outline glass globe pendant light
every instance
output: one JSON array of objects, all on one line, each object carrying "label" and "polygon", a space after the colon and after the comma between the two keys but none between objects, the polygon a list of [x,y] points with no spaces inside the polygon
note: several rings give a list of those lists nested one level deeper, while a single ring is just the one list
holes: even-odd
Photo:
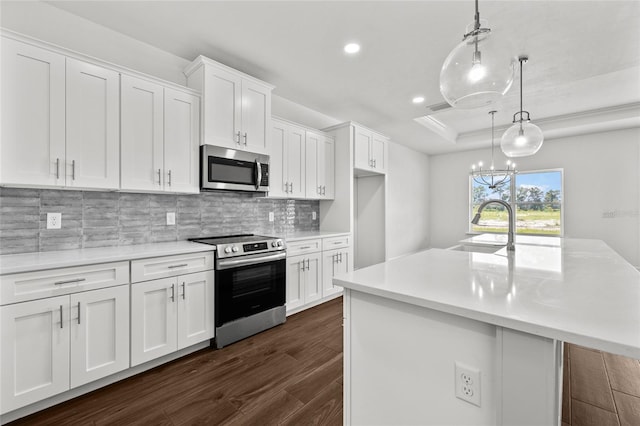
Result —
[{"label": "glass globe pendant light", "polygon": [[527,56],[519,56],[520,68],[520,111],[514,114],[512,126],[506,130],[501,139],[501,148],[504,154],[509,157],[521,157],[535,154],[543,144],[544,138],[541,129],[530,121],[529,112],[523,110],[522,101],[522,65],[529,60]]},{"label": "glass globe pendant light", "polygon": [[475,0],[475,17],[472,29],[464,35],[463,40],[451,52],[444,61],[440,75],[440,91],[447,102],[453,107],[463,109],[469,109],[489,105],[502,97],[509,89],[513,82],[515,70],[515,62],[509,51],[508,40],[495,39],[489,28],[482,28],[478,8],[478,0]]}]

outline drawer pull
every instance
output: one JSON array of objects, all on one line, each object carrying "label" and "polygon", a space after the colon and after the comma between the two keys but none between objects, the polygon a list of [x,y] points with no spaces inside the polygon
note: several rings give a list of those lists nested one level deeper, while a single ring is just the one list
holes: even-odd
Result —
[{"label": "drawer pull", "polygon": [[173,265],[167,267],[170,269],[178,268],[181,267],[185,267],[189,265],[186,262],[185,264]]},{"label": "drawer pull", "polygon": [[77,303],[78,315],[77,320],[77,324],[81,324],[81,303],[79,300]]},{"label": "drawer pull", "polygon": [[343,242],[338,241],[333,243],[335,245],[343,244],[341,243]]},{"label": "drawer pull", "polygon": [[61,304],[59,308],[60,318],[60,327],[62,330],[63,326],[63,307]]},{"label": "drawer pull", "polygon": [[54,285],[60,285],[72,283],[76,283],[86,281],[86,278],[79,278],[77,279],[69,280],[54,282]]},{"label": "drawer pull", "polygon": [[313,247],[309,246],[302,246],[304,247],[300,247],[300,250],[310,249]]}]

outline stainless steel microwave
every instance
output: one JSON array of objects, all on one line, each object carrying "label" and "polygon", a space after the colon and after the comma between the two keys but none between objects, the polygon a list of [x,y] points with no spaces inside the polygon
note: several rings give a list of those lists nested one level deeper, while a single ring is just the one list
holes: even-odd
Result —
[{"label": "stainless steel microwave", "polygon": [[202,145],[201,150],[201,167],[200,181],[202,190],[227,190],[261,192],[269,192],[269,155],[260,154],[208,145]]}]

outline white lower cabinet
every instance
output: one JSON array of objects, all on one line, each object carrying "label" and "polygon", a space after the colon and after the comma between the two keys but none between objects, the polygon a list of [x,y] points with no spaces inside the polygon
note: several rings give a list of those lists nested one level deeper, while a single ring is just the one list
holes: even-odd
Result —
[{"label": "white lower cabinet", "polygon": [[342,292],[342,288],[333,286],[333,277],[339,273],[348,272],[353,269],[352,258],[352,249],[350,245],[351,235],[340,235],[338,236],[298,240],[286,243],[289,256],[287,260],[287,301],[286,306],[287,314],[294,313],[335,297]]},{"label": "white lower cabinet", "polygon": [[1,359],[2,378],[1,385],[2,394],[1,414],[5,413],[125,369],[129,367],[129,297],[128,284],[103,289],[13,304],[0,307],[2,336]]},{"label": "white lower cabinet", "polygon": [[213,321],[214,273],[213,270],[131,284],[131,365],[135,366],[213,337]]},{"label": "white lower cabinet", "polygon": [[323,297],[342,292],[342,287],[336,286],[333,285],[333,277],[338,274],[345,273],[352,270],[352,262],[349,248],[344,248],[342,249],[336,249],[327,251],[323,251]]},{"label": "white lower cabinet", "polygon": [[289,257],[287,260],[287,310],[292,310],[322,298],[322,282],[321,275],[322,271],[321,264],[321,253],[311,253],[309,254]]}]

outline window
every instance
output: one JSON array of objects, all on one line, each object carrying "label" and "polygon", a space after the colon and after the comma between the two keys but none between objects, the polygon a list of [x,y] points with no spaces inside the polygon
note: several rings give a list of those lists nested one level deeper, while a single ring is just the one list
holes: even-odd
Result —
[{"label": "window", "polygon": [[[516,216],[516,234],[563,236],[562,222],[563,214],[563,171],[559,169],[550,170],[519,172],[511,181],[493,190],[484,185],[478,184],[470,177],[470,221],[483,201],[491,199],[500,199],[509,203],[512,207]],[[508,229],[508,217],[506,209],[498,204],[488,204],[483,211],[479,225],[470,224],[470,231],[484,233],[488,232],[499,233],[506,233]]]}]

